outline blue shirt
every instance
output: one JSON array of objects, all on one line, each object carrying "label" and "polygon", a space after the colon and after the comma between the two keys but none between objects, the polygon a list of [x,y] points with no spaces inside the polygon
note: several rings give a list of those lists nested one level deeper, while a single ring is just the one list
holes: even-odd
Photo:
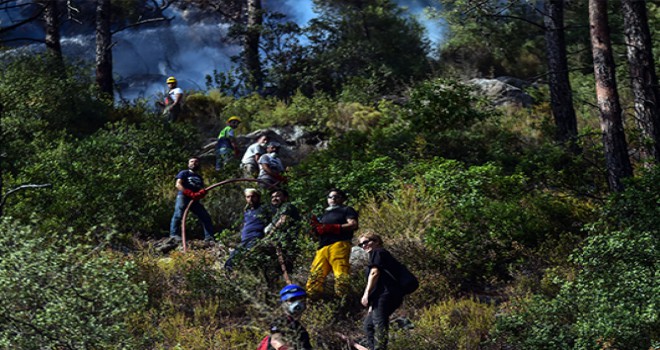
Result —
[{"label": "blue shirt", "polygon": [[241,238],[242,242],[256,238],[262,238],[264,235],[264,230],[270,219],[271,214],[266,206],[260,205],[253,209],[248,207],[244,213],[243,227],[241,231]]}]

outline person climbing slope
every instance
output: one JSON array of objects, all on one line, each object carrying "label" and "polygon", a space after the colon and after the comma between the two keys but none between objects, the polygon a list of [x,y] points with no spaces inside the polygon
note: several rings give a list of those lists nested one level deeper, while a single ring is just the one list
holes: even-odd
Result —
[{"label": "person climbing slope", "polygon": [[216,149],[216,164],[215,168],[217,172],[224,167],[234,158],[239,159],[238,147],[235,140],[235,130],[241,122],[240,118],[236,116],[232,116],[226,120],[226,127],[222,129],[218,136],[215,151]]}]

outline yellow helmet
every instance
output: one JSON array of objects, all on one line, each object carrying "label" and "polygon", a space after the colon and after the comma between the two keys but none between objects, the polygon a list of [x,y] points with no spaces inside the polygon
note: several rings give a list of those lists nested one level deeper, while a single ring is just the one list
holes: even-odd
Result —
[{"label": "yellow helmet", "polygon": [[166,82],[167,84],[172,83],[177,83],[177,81],[175,77],[171,76],[168,78],[167,78]]},{"label": "yellow helmet", "polygon": [[242,122],[240,118],[236,116],[230,116],[232,117],[228,118],[226,122],[228,123],[234,121],[238,121],[239,123]]}]

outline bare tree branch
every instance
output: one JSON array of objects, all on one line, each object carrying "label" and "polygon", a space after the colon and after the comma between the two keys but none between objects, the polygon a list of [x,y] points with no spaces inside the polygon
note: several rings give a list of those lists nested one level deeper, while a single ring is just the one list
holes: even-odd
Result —
[{"label": "bare tree branch", "polygon": [[22,185],[8,191],[2,196],[2,200],[0,202],[0,213],[1,213],[4,206],[8,197],[13,194],[19,191],[26,189],[48,188],[52,187],[52,184],[25,184],[27,185]]},{"label": "bare tree branch", "polygon": [[149,23],[155,23],[163,21],[169,21],[173,19],[174,17],[169,18],[162,16],[164,17],[146,19],[144,20],[138,20],[137,22],[130,24],[111,32],[112,35],[127,29]]},{"label": "bare tree branch", "polygon": [[71,0],[67,0],[66,4],[67,4],[67,14],[68,19],[80,24],[82,24],[82,22],[74,17],[74,13],[76,15],[80,13],[80,9],[76,8],[72,2]]}]

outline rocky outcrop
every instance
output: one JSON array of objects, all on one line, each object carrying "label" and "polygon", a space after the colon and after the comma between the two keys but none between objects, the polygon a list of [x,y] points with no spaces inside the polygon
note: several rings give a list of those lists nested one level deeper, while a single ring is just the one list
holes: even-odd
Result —
[{"label": "rocky outcrop", "polygon": [[468,81],[468,84],[474,85],[482,93],[497,106],[530,107],[534,102],[532,97],[523,90],[531,86],[528,82],[520,79],[509,77],[501,77],[496,79],[473,79]]}]

